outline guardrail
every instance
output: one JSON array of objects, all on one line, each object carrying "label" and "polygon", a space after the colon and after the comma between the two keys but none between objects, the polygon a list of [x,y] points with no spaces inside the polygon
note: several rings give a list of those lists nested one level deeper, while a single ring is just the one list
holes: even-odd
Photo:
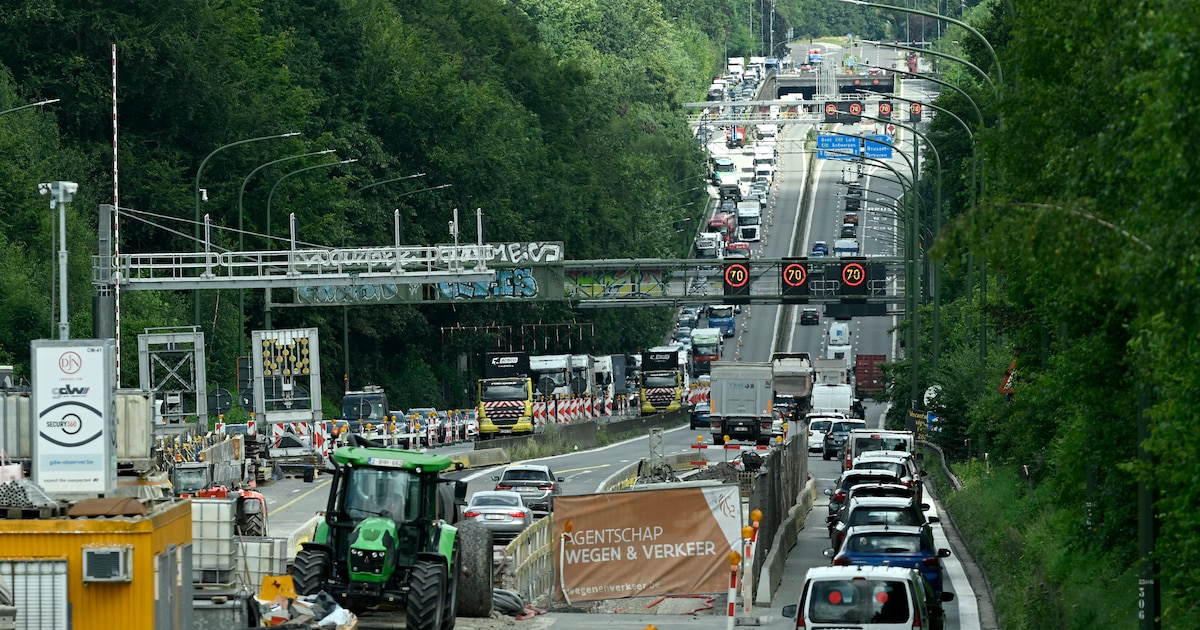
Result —
[{"label": "guardrail", "polygon": [[521,594],[529,602],[533,602],[550,593],[553,587],[554,570],[553,517],[552,513],[535,522],[505,547],[506,559],[512,564],[511,572],[505,572],[504,586]]}]

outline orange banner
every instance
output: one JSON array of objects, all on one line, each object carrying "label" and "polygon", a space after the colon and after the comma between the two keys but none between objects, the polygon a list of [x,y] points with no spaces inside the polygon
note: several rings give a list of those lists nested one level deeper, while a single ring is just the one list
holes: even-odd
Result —
[{"label": "orange banner", "polygon": [[[656,595],[724,592],[728,588],[730,552],[741,549],[742,510],[739,490],[736,484],[556,497],[554,506],[555,564],[557,577],[554,593],[556,599],[563,600],[563,587],[571,601],[578,601]],[[564,538],[566,523],[571,523],[571,532]]]}]

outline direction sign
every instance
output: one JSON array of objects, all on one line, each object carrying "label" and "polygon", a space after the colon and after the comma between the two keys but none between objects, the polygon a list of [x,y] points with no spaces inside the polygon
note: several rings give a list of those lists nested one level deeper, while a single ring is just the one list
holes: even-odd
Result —
[{"label": "direction sign", "polygon": [[724,292],[724,296],[748,296],[750,285],[750,272],[749,265],[745,263],[729,263],[724,266],[723,274]]},{"label": "direction sign", "polygon": [[888,159],[892,158],[892,149],[890,137],[886,135],[870,135],[865,136],[864,149],[864,155],[869,158],[882,159]]},{"label": "direction sign", "polygon": [[817,134],[818,159],[840,159],[845,160],[852,159],[861,153],[861,139],[856,136],[833,134]]},{"label": "direction sign", "polygon": [[840,274],[841,288],[840,294],[843,296],[864,296],[867,294],[868,282],[868,274],[865,263],[857,261],[842,262]]},{"label": "direction sign", "polygon": [[803,259],[784,259],[781,269],[781,277],[782,295],[784,299],[808,296],[810,292],[808,281],[808,271]]}]

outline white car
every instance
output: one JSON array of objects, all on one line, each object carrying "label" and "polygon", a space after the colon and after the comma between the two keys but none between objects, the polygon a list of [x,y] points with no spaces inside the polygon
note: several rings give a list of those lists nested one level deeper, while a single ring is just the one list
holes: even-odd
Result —
[{"label": "white car", "polygon": [[798,604],[783,606],[783,617],[803,620],[819,627],[851,627],[875,630],[928,630],[942,625],[938,622],[944,617],[943,602],[953,601],[955,594],[948,592],[936,593],[919,570],[890,566],[861,566],[846,566],[818,567],[808,570]]}]

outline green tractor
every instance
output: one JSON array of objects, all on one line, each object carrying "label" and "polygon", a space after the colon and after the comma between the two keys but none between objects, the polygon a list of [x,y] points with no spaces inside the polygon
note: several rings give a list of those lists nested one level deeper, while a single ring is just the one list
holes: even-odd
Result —
[{"label": "green tractor", "polygon": [[[490,530],[473,520],[458,521],[458,506],[465,502],[466,482],[442,477],[440,473],[457,466],[445,455],[362,446],[339,447],[332,455],[334,470],[325,518],[319,523],[312,542],[305,542],[296,556],[291,573],[297,593],[308,596],[323,590],[352,612],[405,609],[408,630],[453,630],[456,617],[489,617],[492,610],[492,544]],[[371,444],[360,439],[357,444]]]}]

